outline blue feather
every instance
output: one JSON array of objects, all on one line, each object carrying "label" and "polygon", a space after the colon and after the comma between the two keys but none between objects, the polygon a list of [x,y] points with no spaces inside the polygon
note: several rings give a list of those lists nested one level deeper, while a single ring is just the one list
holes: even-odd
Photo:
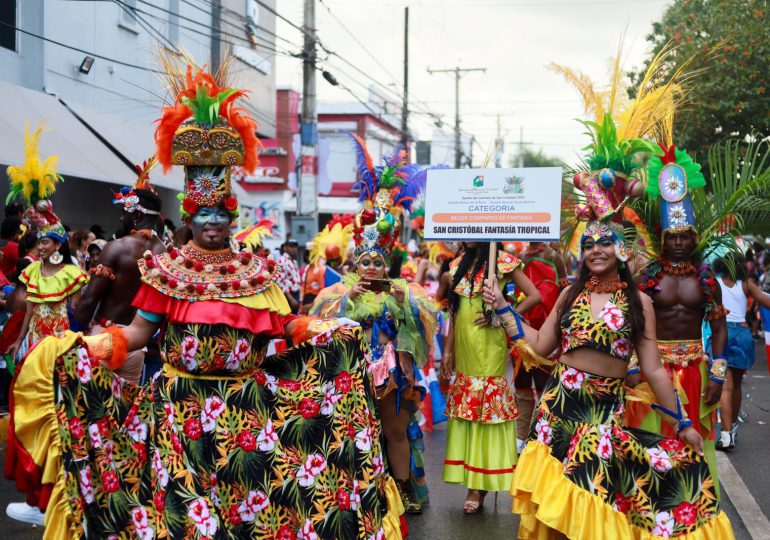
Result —
[{"label": "blue feather", "polygon": [[409,170],[413,172],[405,181],[398,194],[395,196],[393,206],[401,205],[406,211],[410,211],[414,200],[425,190],[428,171],[434,169],[443,169],[449,167],[445,165],[432,166],[421,170],[417,164],[416,170],[410,167]]},{"label": "blue feather", "polygon": [[359,201],[371,200],[375,197],[377,190],[378,178],[373,169],[370,169],[371,159],[368,152],[361,139],[351,132],[347,132],[351,137],[356,154],[358,181],[353,187],[359,189]]}]

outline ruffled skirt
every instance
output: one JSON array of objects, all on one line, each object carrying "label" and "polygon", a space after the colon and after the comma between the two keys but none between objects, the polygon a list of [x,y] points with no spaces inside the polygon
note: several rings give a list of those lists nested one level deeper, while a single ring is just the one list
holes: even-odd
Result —
[{"label": "ruffled skirt", "polygon": [[399,515],[404,511],[393,482],[385,473],[379,426],[366,372],[364,347],[358,330],[343,329],[266,359],[258,370],[235,376],[193,376],[167,366],[146,386],[133,386],[91,358],[79,334],[42,341],[25,360],[14,386],[13,421],[5,472],[46,511],[46,538],[172,538],[209,538],[400,539]]},{"label": "ruffled skirt", "polygon": [[548,528],[560,531],[572,540],[607,539],[649,539],[659,537],[680,537],[690,540],[720,539],[727,540],[734,538],[728,519],[719,507],[708,465],[693,449],[677,440],[622,426],[624,395],[623,380],[601,377],[559,364],[547,384],[531,427],[528,444],[520,456],[511,489],[514,500],[513,511],[521,516],[519,539],[547,539]]}]

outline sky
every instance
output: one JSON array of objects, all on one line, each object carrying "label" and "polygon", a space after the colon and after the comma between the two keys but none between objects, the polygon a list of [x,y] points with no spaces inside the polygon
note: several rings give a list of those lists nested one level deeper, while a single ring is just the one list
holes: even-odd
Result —
[{"label": "sky", "polygon": [[[410,6],[410,98],[414,112],[410,126],[416,138],[429,138],[435,121],[427,112],[440,115],[447,130],[454,127],[454,75],[428,73],[427,68],[482,67],[488,71],[469,73],[461,79],[460,106],[463,131],[473,134],[479,143],[473,151],[476,163],[491,150],[497,131],[498,116],[505,141],[506,161],[517,153],[520,142],[571,164],[577,161],[581,148],[589,142],[583,128],[575,119],[584,117],[580,99],[574,89],[546,66],[553,62],[579,69],[601,84],[608,79],[611,59],[617,54],[620,39],[624,35],[623,55],[626,71],[641,65],[650,49],[646,38],[654,21],[659,20],[671,0],[316,0],[316,24],[322,45],[334,54],[319,53],[320,63],[361,100],[366,100],[368,86],[373,83],[361,71],[400,96],[403,77],[404,6]],[[297,58],[277,56],[277,85],[302,89],[302,64]],[[318,100],[347,102],[356,101],[347,90],[332,86],[318,76]],[[277,21],[278,46],[295,50],[288,42],[301,46],[303,34],[282,20]],[[301,25],[304,0],[279,0],[276,10],[288,19]]]}]

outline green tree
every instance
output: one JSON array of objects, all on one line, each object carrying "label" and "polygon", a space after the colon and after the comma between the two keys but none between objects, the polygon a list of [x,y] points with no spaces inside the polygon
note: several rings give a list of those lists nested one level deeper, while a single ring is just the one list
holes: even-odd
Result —
[{"label": "green tree", "polygon": [[[756,131],[770,136],[770,18],[767,13],[770,8],[766,0],[676,0],[666,10],[661,21],[654,23],[652,32],[646,39],[654,45],[647,62],[669,42],[678,47],[675,62],[683,62],[697,54],[691,69],[701,70],[692,82],[688,105],[677,114],[674,133],[677,145],[686,149],[703,165],[708,159],[708,147],[730,135],[744,136]],[[644,70],[631,74],[632,81],[637,85]]]},{"label": "green tree", "polygon": [[[523,167],[563,167],[562,159],[546,155],[541,147],[538,151],[528,148],[523,148],[522,159]],[[510,160],[510,165],[513,167],[518,167],[520,162],[519,155],[513,155]]]}]

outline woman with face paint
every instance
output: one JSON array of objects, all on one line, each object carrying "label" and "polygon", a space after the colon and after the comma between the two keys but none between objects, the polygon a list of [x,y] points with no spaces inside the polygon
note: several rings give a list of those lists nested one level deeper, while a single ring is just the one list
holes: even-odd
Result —
[{"label": "woman with face paint", "polygon": [[[366,355],[360,331],[352,321],[292,317],[288,303],[275,280],[280,269],[276,263],[240,249],[231,242],[231,227],[239,209],[230,187],[231,164],[253,171],[257,158],[256,123],[231,101],[243,92],[221,87],[209,73],[191,69],[172,73],[172,88],[183,88],[175,104],[165,108],[156,133],[158,161],[167,169],[174,164],[185,165],[185,188],[181,198],[183,219],[192,232],[192,241],[161,254],[146,252],[138,264],[143,283],[133,302],[139,310],[129,327],[111,327],[98,336],[69,335],[63,340],[46,340],[24,361],[34,378],[17,382],[15,423],[9,446],[10,463],[19,486],[47,493],[46,538],[259,538],[401,538],[397,487],[384,471],[380,433],[366,371]],[[144,347],[158,329],[161,333],[162,370],[144,386],[135,386],[114,374],[129,352]],[[278,355],[265,357],[269,341],[278,337],[293,339],[295,346]]]},{"label": "woman with face paint", "polygon": [[[580,240],[582,266],[574,284],[564,289],[540,330],[531,329],[504,301],[495,278],[484,283],[483,301],[495,311],[511,340],[524,339],[542,357],[561,347],[560,358],[544,389],[530,428],[528,441],[520,455],[511,488],[514,512],[520,514],[519,539],[569,538],[575,540],[643,538],[734,539],[727,515],[720,511],[712,476],[703,453],[703,439],[693,426],[660,358],[656,336],[655,312],[650,298],[638,290],[628,265],[631,253],[624,239],[623,203],[643,193],[639,172],[641,153],[657,153],[658,147],[634,131],[653,124],[657,114],[670,114],[670,109],[655,112],[657,104],[670,103],[669,88],[645,88],[617,120],[604,107],[593,92],[585,97],[599,117],[586,124],[593,132],[592,154],[584,159],[591,169],[574,175],[574,185],[585,194],[585,202],[576,206],[576,219],[587,223]],[[627,395],[624,383],[633,351],[656,401],[652,406],[675,430],[672,438],[622,425]],[[622,121],[641,116],[648,120],[630,125]],[[637,391],[629,399],[651,399]],[[673,125],[663,122],[660,132]],[[643,99],[650,91],[651,101]]]},{"label": "woman with face paint", "polygon": [[[361,198],[364,207],[356,217],[353,231],[355,271],[343,277],[342,282],[325,289],[317,297],[311,312],[326,317],[347,317],[362,324],[372,355],[369,369],[376,390],[378,409],[386,442],[388,467],[397,484],[407,513],[421,513],[427,494],[421,456],[417,455],[417,445],[422,436],[414,415],[426,392],[418,370],[427,363],[437,324],[437,311],[424,289],[416,284],[408,284],[404,279],[387,279],[391,251],[399,234],[401,216],[424,186],[426,171],[408,163],[404,152],[398,150],[385,158],[385,166],[375,168],[362,141],[353,134],[359,163]],[[412,461],[416,466],[410,470]]]}]

